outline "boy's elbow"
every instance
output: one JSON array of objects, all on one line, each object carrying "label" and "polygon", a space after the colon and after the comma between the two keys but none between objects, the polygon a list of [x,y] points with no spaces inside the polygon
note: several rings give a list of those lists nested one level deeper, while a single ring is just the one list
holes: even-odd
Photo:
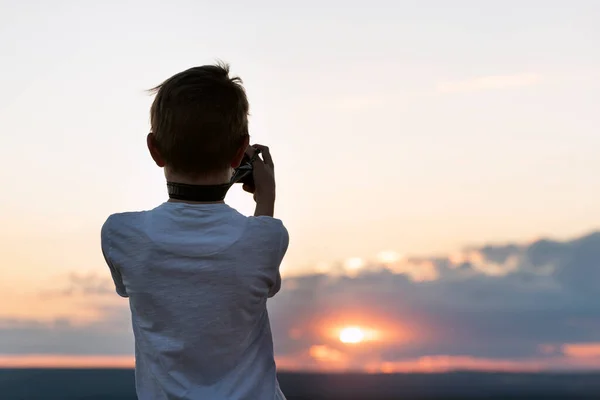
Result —
[{"label": "boy's elbow", "polygon": [[116,289],[116,293],[121,297],[125,298],[129,298],[129,294],[128,294],[126,289],[124,288],[126,287],[121,287],[117,286]]},{"label": "boy's elbow", "polygon": [[279,273],[275,282],[269,291],[268,296],[270,298],[274,297],[280,290],[281,288],[281,278]]}]

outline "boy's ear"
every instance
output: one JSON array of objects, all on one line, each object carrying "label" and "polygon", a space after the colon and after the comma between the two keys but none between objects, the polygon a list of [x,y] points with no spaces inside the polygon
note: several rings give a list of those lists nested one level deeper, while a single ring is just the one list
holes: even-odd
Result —
[{"label": "boy's ear", "polygon": [[152,133],[147,134],[147,146],[151,155],[157,166],[162,167],[160,168],[165,167],[165,163],[164,160],[160,154],[154,140]]},{"label": "boy's ear", "polygon": [[230,165],[231,165],[232,168],[238,168],[240,165],[242,161],[245,154],[246,150],[249,145],[249,137],[247,134],[242,145],[238,150],[232,161]]}]

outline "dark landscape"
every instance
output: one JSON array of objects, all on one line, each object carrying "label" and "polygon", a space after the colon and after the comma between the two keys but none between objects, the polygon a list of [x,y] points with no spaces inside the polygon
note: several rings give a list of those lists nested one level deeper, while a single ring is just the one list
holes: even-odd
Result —
[{"label": "dark landscape", "polygon": [[[289,400],[439,400],[512,399],[555,400],[600,399],[600,373],[564,373],[544,374],[456,372],[444,374],[405,374],[385,375],[281,373],[279,377],[282,389]],[[0,373],[0,400],[136,400],[133,370],[120,369],[2,369]]]}]

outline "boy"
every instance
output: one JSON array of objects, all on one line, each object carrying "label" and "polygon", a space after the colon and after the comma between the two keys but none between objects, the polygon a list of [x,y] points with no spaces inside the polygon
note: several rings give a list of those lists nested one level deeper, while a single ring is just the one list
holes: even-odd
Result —
[{"label": "boy", "polygon": [[167,182],[202,190],[226,187],[234,169],[240,165],[245,153],[253,157],[259,148],[261,155],[253,163],[254,185],[244,185],[245,190],[254,194],[256,209],[254,217],[246,217],[229,207],[219,198],[204,201],[182,200],[171,196],[170,200],[149,211],[112,214],[102,226],[101,241],[103,254],[110,269],[118,294],[129,298],[135,342],[136,374],[136,391],[140,400],[186,399],[199,400],[260,400],[285,399],[277,382],[270,325],[266,307],[267,298],[274,296],[280,288],[279,266],[287,250],[289,236],[281,221],[273,218],[275,195],[273,162],[267,147],[257,145],[249,147],[248,122],[248,102],[239,77],[230,78],[228,65],[194,67],[175,75],[154,89],[156,96],[151,108],[151,132],[146,138],[151,157],[164,171]]}]

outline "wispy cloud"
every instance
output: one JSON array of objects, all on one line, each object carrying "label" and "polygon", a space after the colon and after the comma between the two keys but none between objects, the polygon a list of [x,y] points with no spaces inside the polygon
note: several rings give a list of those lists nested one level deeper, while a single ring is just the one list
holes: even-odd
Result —
[{"label": "wispy cloud", "polygon": [[73,273],[69,274],[62,288],[43,291],[41,295],[46,297],[86,295],[84,296],[96,295],[98,296],[111,295],[115,293],[114,286],[109,277],[103,277],[96,273],[91,272],[86,274]]},{"label": "wispy cloud", "polygon": [[483,76],[464,80],[440,82],[437,86],[437,91],[441,93],[472,92],[490,90],[495,90],[529,86],[536,85],[542,82],[542,76],[538,74],[528,73],[522,73],[524,74]]}]

